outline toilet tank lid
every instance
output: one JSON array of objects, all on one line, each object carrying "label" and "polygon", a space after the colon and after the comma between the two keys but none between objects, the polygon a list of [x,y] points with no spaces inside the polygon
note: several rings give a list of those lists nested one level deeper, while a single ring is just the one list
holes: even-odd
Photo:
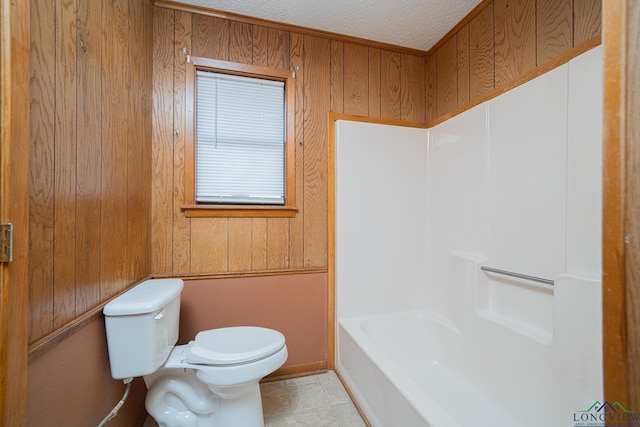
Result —
[{"label": "toilet tank lid", "polygon": [[149,279],[131,288],[105,305],[103,312],[105,316],[121,316],[150,313],[160,309],[171,301],[180,294],[183,288],[183,281],[180,279]]}]

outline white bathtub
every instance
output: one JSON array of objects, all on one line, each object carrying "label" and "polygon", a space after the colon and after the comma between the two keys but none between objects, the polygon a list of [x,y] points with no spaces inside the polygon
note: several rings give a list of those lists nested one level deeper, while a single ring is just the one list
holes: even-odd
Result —
[{"label": "white bathtub", "polygon": [[[547,344],[480,315],[467,318],[463,332],[450,323],[440,321],[428,311],[413,311],[338,320],[336,368],[373,427],[551,427],[574,426],[574,413],[585,409],[603,396],[599,354],[588,354],[594,347],[584,341],[589,334],[566,334],[563,325],[555,329],[556,336]],[[589,316],[594,317],[589,310],[582,310],[582,316],[574,312],[569,315],[585,321],[584,328],[592,327]],[[573,287],[568,280],[565,289]],[[570,316],[560,316],[560,322]]]},{"label": "white bathtub", "polygon": [[[344,120],[336,122],[335,157],[335,246],[336,368],[374,427],[577,427],[595,402],[603,402],[601,249],[602,79],[602,48],[596,48],[537,78],[427,130]],[[522,280],[481,270],[485,266],[550,279],[556,283]]]},{"label": "white bathtub", "polygon": [[343,320],[339,322],[340,373],[373,426],[436,427],[480,426],[484,422],[492,426],[520,426],[516,416],[498,402],[492,402],[478,387],[455,370],[455,359],[465,359],[464,350],[455,332],[433,321],[423,311]]}]

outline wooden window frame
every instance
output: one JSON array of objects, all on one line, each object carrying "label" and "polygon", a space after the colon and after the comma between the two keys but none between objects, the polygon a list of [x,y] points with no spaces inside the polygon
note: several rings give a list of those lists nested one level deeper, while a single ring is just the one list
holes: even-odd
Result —
[{"label": "wooden window frame", "polygon": [[[293,217],[298,213],[295,204],[296,175],[295,166],[295,78],[293,73],[288,70],[257,66],[200,57],[190,57],[186,70],[186,119],[184,183],[185,187],[185,201],[181,208],[186,217]],[[201,70],[227,74],[280,81],[285,83],[285,128],[286,139],[284,149],[285,153],[284,184],[285,201],[284,205],[200,204],[196,203],[195,181],[196,177],[195,162],[196,148],[195,133],[196,71]]]}]

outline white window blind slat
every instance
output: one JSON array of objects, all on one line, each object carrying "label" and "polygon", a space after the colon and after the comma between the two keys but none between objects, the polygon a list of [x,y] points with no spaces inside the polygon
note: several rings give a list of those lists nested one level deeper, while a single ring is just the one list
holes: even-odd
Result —
[{"label": "white window blind slat", "polygon": [[285,130],[284,103],[284,82],[230,75],[198,70],[196,76],[196,202],[202,203],[273,204],[284,204]]}]

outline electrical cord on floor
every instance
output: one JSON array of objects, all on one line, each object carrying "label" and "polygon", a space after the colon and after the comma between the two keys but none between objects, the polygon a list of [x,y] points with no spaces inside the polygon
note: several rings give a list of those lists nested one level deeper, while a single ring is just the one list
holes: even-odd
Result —
[{"label": "electrical cord on floor", "polygon": [[109,421],[116,416],[118,411],[123,405],[128,396],[131,387],[131,383],[134,377],[129,377],[123,380],[126,385],[125,391],[122,398],[118,403],[104,419],[99,423],[98,427],[102,427]]}]

